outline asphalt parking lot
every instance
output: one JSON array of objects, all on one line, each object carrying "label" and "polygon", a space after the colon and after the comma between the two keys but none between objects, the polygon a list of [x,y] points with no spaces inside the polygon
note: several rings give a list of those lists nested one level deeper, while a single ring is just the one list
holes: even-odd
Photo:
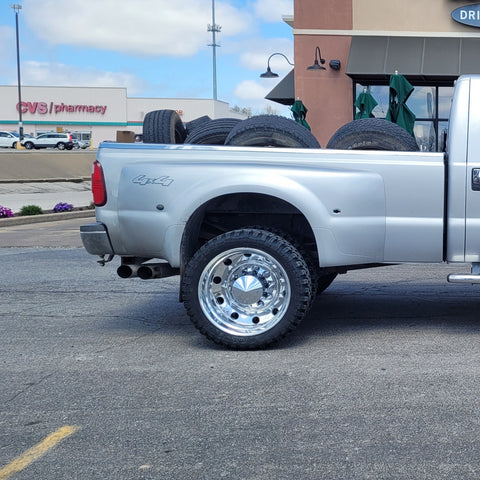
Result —
[{"label": "asphalt parking lot", "polygon": [[[85,218],[16,230],[23,239],[22,247],[6,240],[0,250],[2,300],[0,350],[0,479],[54,478],[59,479],[218,479],[477,479],[480,474],[478,378],[480,374],[480,325],[477,287],[446,284],[446,275],[459,267],[408,265],[353,272],[340,276],[316,302],[302,326],[284,342],[266,351],[235,352],[212,345],[195,331],[178,300],[178,278],[148,281],[120,279],[115,273],[116,265],[96,266],[95,259],[78,247],[77,227]],[[33,446],[40,455],[22,468],[16,469]],[[10,228],[0,230],[0,239],[7,232]]]}]

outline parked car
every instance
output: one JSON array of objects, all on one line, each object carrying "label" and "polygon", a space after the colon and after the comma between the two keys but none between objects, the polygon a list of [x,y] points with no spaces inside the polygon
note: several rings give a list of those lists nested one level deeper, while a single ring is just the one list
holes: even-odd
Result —
[{"label": "parked car", "polygon": [[12,148],[16,148],[19,136],[17,132],[1,131],[0,132],[0,147]]},{"label": "parked car", "polygon": [[25,139],[22,144],[26,149],[30,149],[51,148],[57,148],[60,150],[69,150],[73,149],[74,145],[74,139],[72,134],[66,133],[61,133],[52,132],[39,135],[34,138]]},{"label": "parked car", "polygon": [[86,140],[77,139],[75,140],[74,141],[74,148],[78,148],[85,149],[89,147],[90,147],[90,141]]}]

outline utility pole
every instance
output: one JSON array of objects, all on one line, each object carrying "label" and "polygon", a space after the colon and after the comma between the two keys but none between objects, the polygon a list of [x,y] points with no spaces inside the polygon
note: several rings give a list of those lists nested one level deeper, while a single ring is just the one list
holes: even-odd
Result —
[{"label": "utility pole", "polygon": [[221,26],[215,23],[215,0],[212,0],[212,24],[207,26],[207,31],[212,33],[212,43],[207,46],[212,46],[213,56],[213,99],[217,101],[217,84],[216,63],[216,48],[221,46],[216,43],[216,33],[220,33],[221,29]]}]

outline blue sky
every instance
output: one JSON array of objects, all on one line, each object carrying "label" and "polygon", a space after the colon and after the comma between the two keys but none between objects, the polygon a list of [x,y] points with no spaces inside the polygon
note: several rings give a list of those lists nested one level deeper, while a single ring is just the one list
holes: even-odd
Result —
[{"label": "blue sky", "polygon": [[[212,48],[207,46],[211,41],[211,34],[207,32],[207,25],[212,23],[212,0],[68,0],[23,0],[19,18],[21,66],[22,84],[38,86],[126,86],[129,97],[212,98]],[[271,67],[280,75],[279,79],[262,79],[258,76],[265,71],[268,57],[273,52],[282,52],[293,62],[293,31],[282,19],[282,15],[293,15],[293,0],[215,0],[215,23],[223,28],[217,36],[217,77],[218,99],[238,106],[251,108],[254,114],[263,111],[268,103],[282,115],[286,107],[267,101],[263,98],[291,68],[281,56],[272,58]],[[15,14],[11,6],[12,0],[0,0],[0,85],[17,85],[15,27]]]}]

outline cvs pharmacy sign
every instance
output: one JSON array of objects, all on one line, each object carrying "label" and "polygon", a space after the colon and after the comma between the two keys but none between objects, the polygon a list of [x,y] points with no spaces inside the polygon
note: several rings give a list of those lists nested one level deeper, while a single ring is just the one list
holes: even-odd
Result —
[{"label": "cvs pharmacy sign", "polygon": [[62,103],[56,103],[52,102],[48,103],[44,102],[22,102],[17,104],[16,108],[23,113],[38,114],[43,115],[48,114],[71,113],[76,113],[99,114],[104,115],[107,109],[107,105],[74,105]]}]

